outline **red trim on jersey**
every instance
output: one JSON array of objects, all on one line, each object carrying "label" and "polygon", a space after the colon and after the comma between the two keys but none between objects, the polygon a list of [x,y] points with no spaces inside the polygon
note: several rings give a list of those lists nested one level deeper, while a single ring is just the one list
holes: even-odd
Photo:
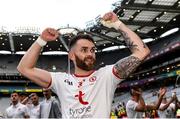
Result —
[{"label": "red trim on jersey", "polygon": [[115,76],[120,79],[121,79],[115,70],[114,66],[112,70],[112,71]]},{"label": "red trim on jersey", "polygon": [[48,84],[47,89],[49,89],[50,85],[51,87],[52,81],[52,77],[50,80],[49,86]]},{"label": "red trim on jersey", "polygon": [[91,75],[93,73],[94,73],[95,70],[91,70],[93,71],[88,74],[84,75],[74,74],[74,76],[79,77],[87,77]]}]

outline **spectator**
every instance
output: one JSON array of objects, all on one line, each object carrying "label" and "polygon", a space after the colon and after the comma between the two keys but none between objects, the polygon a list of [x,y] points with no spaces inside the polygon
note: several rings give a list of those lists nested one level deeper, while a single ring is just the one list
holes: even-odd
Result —
[{"label": "spectator", "polygon": [[43,94],[45,99],[41,102],[40,107],[40,118],[62,118],[62,116],[59,102],[57,101],[55,97],[52,97],[52,93],[50,89],[47,89],[43,88]]},{"label": "spectator", "polygon": [[11,95],[10,99],[11,97],[11,106],[6,109],[5,116],[7,118],[28,118],[29,117],[28,112],[28,108],[24,105],[20,103],[19,98],[19,94],[16,92],[12,92]]},{"label": "spectator", "polygon": [[40,117],[40,110],[39,97],[37,94],[38,93],[32,93],[30,98],[32,103],[32,104],[29,108],[29,112],[30,118],[35,119],[41,118]]},{"label": "spectator", "polygon": [[145,113],[145,111],[150,110],[154,110],[158,109],[162,100],[162,99],[166,92],[166,89],[164,88],[160,88],[159,92],[159,96],[160,95],[158,100],[156,104],[152,105],[146,105],[142,96],[142,91],[140,87],[135,86],[131,88],[130,91],[131,99],[127,102],[126,107],[126,111],[128,118],[143,118],[143,116]]},{"label": "spectator", "polygon": [[159,108],[158,113],[159,117],[162,118],[175,118],[175,113],[174,115],[175,111],[175,104],[172,102],[175,101],[176,97],[174,94],[174,96],[169,99],[171,100],[167,100],[167,98],[168,97],[164,96]]}]

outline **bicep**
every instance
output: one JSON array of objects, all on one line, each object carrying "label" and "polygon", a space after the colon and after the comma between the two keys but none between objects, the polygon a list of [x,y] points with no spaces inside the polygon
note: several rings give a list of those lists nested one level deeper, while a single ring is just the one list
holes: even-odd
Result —
[{"label": "bicep", "polygon": [[25,76],[35,83],[41,86],[42,87],[43,87],[47,88],[50,84],[52,79],[51,80],[51,76],[49,72],[38,68],[32,68],[34,69],[29,69],[28,71],[28,69],[24,72]]},{"label": "bicep", "polygon": [[136,68],[140,65],[142,61],[137,57],[133,55],[131,55],[129,56],[124,58],[120,60],[114,65],[115,73],[121,78],[127,78],[131,73],[135,71]]}]

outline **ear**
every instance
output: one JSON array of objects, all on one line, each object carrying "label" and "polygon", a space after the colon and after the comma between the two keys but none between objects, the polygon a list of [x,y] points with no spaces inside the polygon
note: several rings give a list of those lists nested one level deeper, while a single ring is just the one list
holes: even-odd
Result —
[{"label": "ear", "polygon": [[74,54],[75,53],[71,50],[70,52],[69,50],[68,57],[69,59],[73,61],[75,59]]}]

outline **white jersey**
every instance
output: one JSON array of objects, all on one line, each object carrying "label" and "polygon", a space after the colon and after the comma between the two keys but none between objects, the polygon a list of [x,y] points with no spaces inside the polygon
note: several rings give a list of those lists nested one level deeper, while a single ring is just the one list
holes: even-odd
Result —
[{"label": "white jersey", "polygon": [[36,106],[35,106],[32,104],[29,108],[29,114],[30,118],[34,119],[38,119],[40,116],[40,104],[39,104]]},{"label": "white jersey", "polygon": [[23,118],[28,115],[28,108],[24,105],[20,103],[19,103],[15,105],[12,105],[6,109],[5,116],[8,118]]},{"label": "white jersey", "polygon": [[[159,117],[162,118],[175,118],[175,113],[174,115],[175,109],[175,104],[171,103],[168,107],[168,108],[163,111],[159,110],[158,111]],[[161,108],[166,104],[162,103],[160,104],[160,108]]]},{"label": "white jersey", "polygon": [[69,75],[66,73],[60,73],[62,72],[56,73],[51,73],[52,79],[52,81],[50,87],[58,96],[60,100],[62,108],[62,117],[65,118],[109,118],[110,116],[111,107],[113,96],[114,98],[114,93],[117,86],[117,85],[123,80],[118,78],[115,74],[113,69],[113,65],[108,65],[110,66],[103,67],[96,71],[94,71],[90,74],[86,76]]},{"label": "white jersey", "polygon": [[143,118],[143,112],[139,112],[135,110],[138,104],[138,103],[132,100],[129,100],[126,105],[126,111],[128,118]]}]

